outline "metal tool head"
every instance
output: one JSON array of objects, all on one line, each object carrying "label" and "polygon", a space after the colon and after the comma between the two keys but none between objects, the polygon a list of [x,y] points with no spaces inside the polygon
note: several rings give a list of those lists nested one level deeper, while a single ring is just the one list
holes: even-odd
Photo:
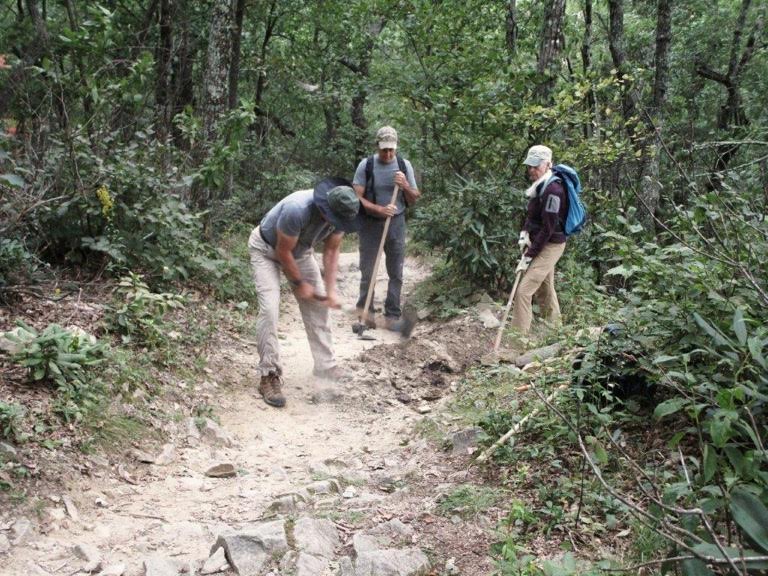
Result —
[{"label": "metal tool head", "polygon": [[352,329],[353,333],[358,334],[358,339],[363,340],[374,340],[377,339],[369,334],[366,334],[366,330],[368,329],[364,323],[358,323],[353,324]]}]

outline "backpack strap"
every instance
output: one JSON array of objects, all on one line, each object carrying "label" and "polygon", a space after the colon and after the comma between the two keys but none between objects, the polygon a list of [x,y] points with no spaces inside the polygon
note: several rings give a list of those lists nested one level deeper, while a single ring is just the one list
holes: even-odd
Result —
[{"label": "backpack strap", "polygon": [[370,201],[375,204],[376,203],[376,199],[374,183],[373,167],[374,165],[374,156],[369,156],[366,161],[365,172],[366,183],[364,195],[366,199]]},{"label": "backpack strap", "polygon": [[[406,180],[408,177],[408,171],[406,161],[399,155],[396,156],[399,170],[405,174]],[[402,196],[406,208],[409,207],[409,203],[404,193]]]},{"label": "backpack strap", "polygon": [[[564,180],[561,176],[558,171],[553,170],[552,176],[546,180],[540,189],[538,196],[543,195],[546,189],[551,183],[556,182],[560,182],[565,189],[565,202],[567,203],[569,200],[567,190],[567,185]],[[558,223],[560,227],[563,232],[565,231],[565,223],[558,215]],[[566,212],[567,215],[567,209]]]}]

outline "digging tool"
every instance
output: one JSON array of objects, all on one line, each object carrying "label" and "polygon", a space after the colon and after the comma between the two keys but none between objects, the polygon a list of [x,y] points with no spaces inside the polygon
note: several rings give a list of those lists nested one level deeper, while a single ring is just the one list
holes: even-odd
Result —
[{"label": "digging tool", "polygon": [[[357,314],[357,310],[355,307],[342,305],[339,305],[333,308],[335,308],[342,311],[343,313],[356,316]],[[356,329],[357,325],[353,325],[353,332],[357,333],[359,339],[364,340],[376,340],[373,336],[366,334],[363,332],[357,332]],[[314,299],[320,302],[324,302],[327,300],[327,296],[323,295],[315,295]]]},{"label": "digging tool", "polygon": [[[359,322],[355,323],[352,328],[353,332],[357,334],[360,339],[365,339],[364,334],[367,328],[366,322],[369,314],[369,309],[371,305],[380,262],[392,217],[388,216],[385,222],[382,235],[380,242],[368,288],[364,307]],[[396,204],[399,191],[399,186],[395,185],[391,201],[391,204]],[[412,325],[408,331],[408,337],[412,329]],[[404,333],[402,329],[399,332]]]},{"label": "digging tool", "polygon": [[497,353],[499,348],[504,328],[513,303],[521,279],[524,273],[522,270],[516,273],[516,278],[514,283],[503,315],[498,330],[493,348],[493,354]]}]

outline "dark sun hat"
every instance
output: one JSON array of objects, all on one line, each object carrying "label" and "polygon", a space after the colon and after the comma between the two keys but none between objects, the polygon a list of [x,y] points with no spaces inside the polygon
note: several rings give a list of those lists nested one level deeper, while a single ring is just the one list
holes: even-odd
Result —
[{"label": "dark sun hat", "polygon": [[360,228],[361,220],[360,202],[353,188],[351,182],[343,178],[332,177],[323,180],[314,187],[314,202],[326,220],[338,230],[346,232],[354,232]]}]

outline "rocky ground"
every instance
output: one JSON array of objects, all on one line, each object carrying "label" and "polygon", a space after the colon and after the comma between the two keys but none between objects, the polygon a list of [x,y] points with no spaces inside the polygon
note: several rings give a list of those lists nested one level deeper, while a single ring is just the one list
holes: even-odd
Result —
[{"label": "rocky ground", "polygon": [[[180,393],[204,395],[218,421],[191,417],[164,425],[164,445],[138,445],[126,453],[85,456],[75,474],[63,475],[49,494],[41,494],[35,511],[22,507],[0,511],[0,573],[10,575],[71,575],[80,574],[165,576],[180,574],[303,575],[371,576],[433,574],[481,575],[493,571],[488,548],[493,536],[493,508],[477,518],[446,514],[438,508],[441,497],[455,487],[472,482],[477,473],[469,457],[475,440],[473,431],[459,430],[448,449],[421,433],[435,419],[446,419],[440,408],[450,397],[465,369],[482,355],[495,335],[474,314],[440,324],[420,323],[409,341],[378,328],[375,341],[360,340],[350,329],[352,318],[334,312],[336,351],[351,377],[337,384],[312,377],[311,357],[295,302],[290,295],[284,299],[280,338],[285,365],[287,406],[279,411],[265,405],[256,392],[257,353],[248,339],[223,337],[207,354],[208,379],[182,386]],[[348,306],[353,303],[358,279],[353,255],[343,255],[339,288]],[[410,287],[429,272],[411,261],[405,274]],[[384,294],[385,274],[380,275],[378,294]]]}]

